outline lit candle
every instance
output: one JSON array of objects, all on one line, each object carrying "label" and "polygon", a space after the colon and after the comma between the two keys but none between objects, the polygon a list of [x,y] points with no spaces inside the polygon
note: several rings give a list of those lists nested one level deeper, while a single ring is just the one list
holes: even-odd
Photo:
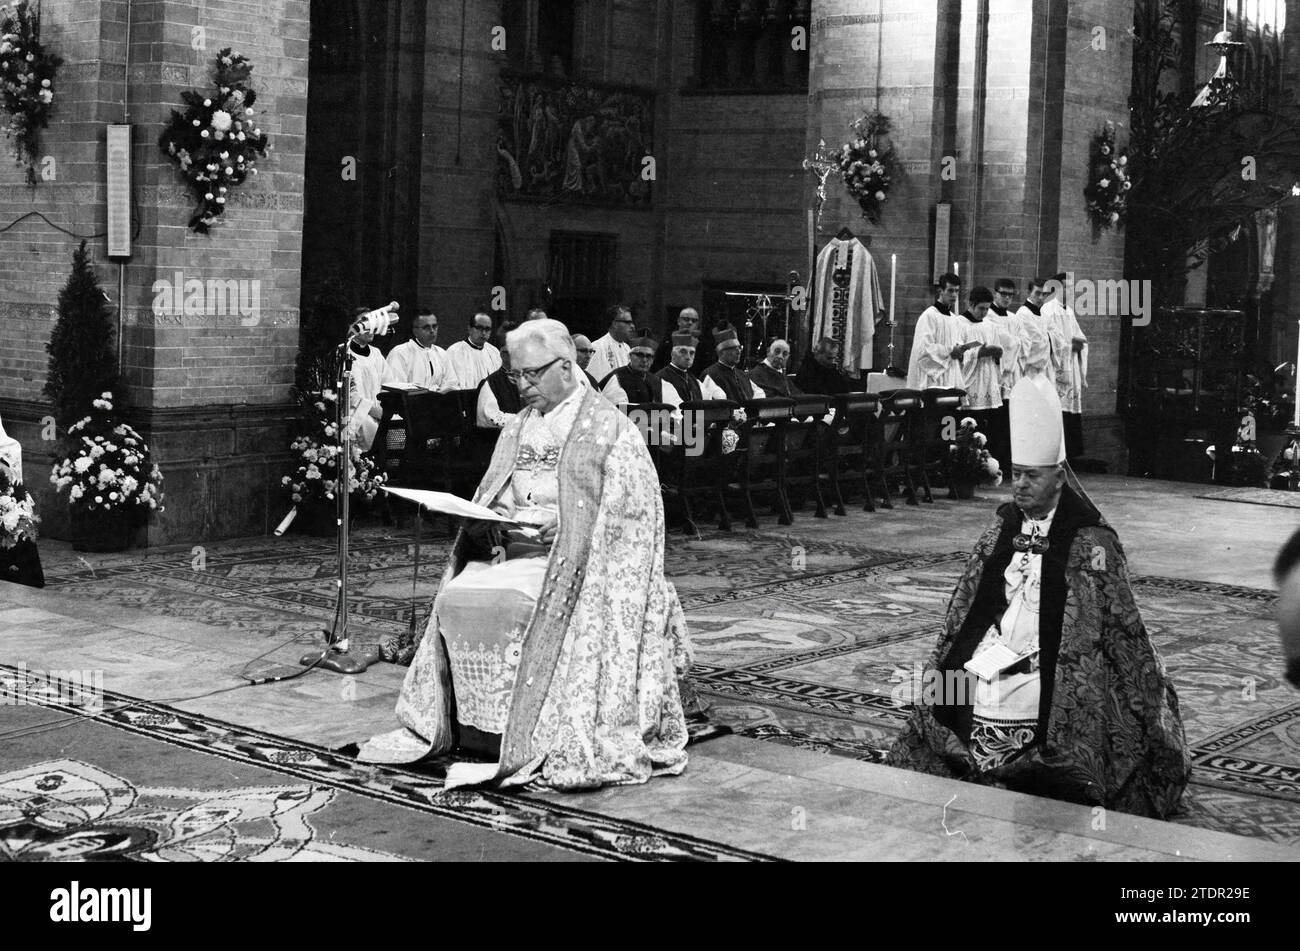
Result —
[{"label": "lit candle", "polygon": [[960,276],[959,266],[959,262],[953,262],[953,275]]},{"label": "lit candle", "polygon": [[889,318],[891,327],[893,326],[895,318],[895,304],[896,282],[897,258],[897,254],[891,254],[891,261],[890,299],[889,312]]}]

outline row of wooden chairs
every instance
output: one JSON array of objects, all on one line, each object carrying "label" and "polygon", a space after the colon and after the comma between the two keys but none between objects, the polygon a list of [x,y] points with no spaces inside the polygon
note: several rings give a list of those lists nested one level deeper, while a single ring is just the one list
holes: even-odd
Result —
[{"label": "row of wooden chairs", "polygon": [[[948,480],[944,421],[958,414],[963,390],[898,390],[890,392],[761,399],[742,404],[725,401],[687,402],[679,408],[687,444],[670,445],[658,423],[644,426],[666,499],[678,504],[686,532],[698,533],[697,506],[706,503],[716,508],[719,528],[731,528],[729,502],[740,506],[747,527],[758,527],[757,503],[767,502],[782,525],[792,524],[795,509],[811,500],[816,518],[846,514],[845,501],[860,493],[864,510],[876,512],[876,500],[891,509],[897,486],[910,505],[933,502],[933,485]],[[476,426],[476,390],[442,394],[418,391],[380,393],[383,415],[372,452],[393,485],[444,490],[470,497],[487,468],[500,431]],[[674,408],[656,403],[627,406],[628,416],[641,423],[666,420]],[[727,430],[735,432],[735,451],[724,452]],[[836,413],[830,426],[822,420],[833,407]],[[743,423],[735,411],[744,409]]]},{"label": "row of wooden chairs", "polygon": [[[853,393],[832,397],[768,398],[742,404],[716,400],[683,404],[679,410],[694,421],[684,429],[693,435],[693,446],[659,446],[657,461],[666,498],[679,502],[686,532],[698,533],[695,505],[705,499],[717,507],[719,528],[731,528],[728,500],[740,503],[747,527],[757,528],[756,498],[769,500],[780,525],[792,524],[796,503],[808,498],[815,504],[814,517],[827,518],[828,503],[837,515],[846,515],[845,500],[860,491],[864,510],[875,512],[877,497],[885,508],[893,508],[894,485],[903,486],[908,504],[933,503],[933,482],[948,481],[945,420],[955,416],[965,392],[958,390],[903,390],[880,394]],[[667,408],[656,406],[628,407],[644,420]],[[724,453],[723,434],[729,429],[736,432],[735,451]],[[823,421],[832,407],[836,414],[829,425]],[[736,422],[738,409],[744,409],[744,423]]]}]

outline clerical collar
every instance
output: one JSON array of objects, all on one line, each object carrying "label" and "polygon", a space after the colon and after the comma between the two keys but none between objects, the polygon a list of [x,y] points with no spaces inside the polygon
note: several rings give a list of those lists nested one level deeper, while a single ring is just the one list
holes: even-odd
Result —
[{"label": "clerical collar", "polygon": [[763,362],[768,368],[779,375],[784,375],[784,371],[777,368],[771,364],[769,360],[765,359]]},{"label": "clerical collar", "polygon": [[1009,312],[1006,308],[999,307],[998,305],[992,305],[991,308],[992,312],[997,315],[1003,317],[1008,316]]},{"label": "clerical collar", "polygon": [[355,340],[351,342],[350,346],[353,352],[358,355],[364,357],[369,355],[370,351],[370,347],[366,344],[362,344]]},{"label": "clerical collar", "polygon": [[1024,306],[1030,310],[1035,316],[1041,316],[1041,307],[1032,303],[1031,301],[1025,300]]},{"label": "clerical collar", "polygon": [[936,310],[945,315],[952,316],[952,311],[946,304],[941,301],[936,300],[936,301],[933,305]]},{"label": "clerical collar", "polygon": [[475,345],[472,341],[467,339],[465,342],[468,343],[470,347],[476,350],[483,350],[485,345]]},{"label": "clerical collar", "polygon": [[969,310],[968,310],[963,312],[962,316],[972,323],[980,323],[981,319],[975,317]]}]

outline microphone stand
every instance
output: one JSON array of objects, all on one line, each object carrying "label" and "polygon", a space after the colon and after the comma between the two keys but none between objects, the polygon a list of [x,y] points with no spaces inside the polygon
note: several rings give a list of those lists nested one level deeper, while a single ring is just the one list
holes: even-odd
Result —
[{"label": "microphone stand", "polygon": [[319,666],[341,674],[358,675],[380,659],[378,647],[370,647],[360,650],[351,650],[348,626],[348,556],[349,546],[351,451],[350,400],[354,354],[351,347],[354,336],[350,336],[343,345],[336,414],[340,443],[340,461],[336,468],[336,499],[338,570],[333,628],[323,630],[326,647],[306,653],[299,662],[304,666]]}]

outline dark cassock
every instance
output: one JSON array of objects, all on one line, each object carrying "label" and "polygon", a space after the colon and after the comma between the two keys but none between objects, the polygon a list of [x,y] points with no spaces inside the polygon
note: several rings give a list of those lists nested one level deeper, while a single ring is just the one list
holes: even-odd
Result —
[{"label": "dark cassock", "polygon": [[[703,399],[700,382],[688,371],[671,362],[666,366],[652,375],[652,387],[656,390],[657,402],[677,406],[684,402],[698,402]],[[671,360],[671,350],[680,347],[688,347],[694,349],[697,345],[697,338],[691,333],[678,332],[674,334],[669,342]]]},{"label": "dark cassock", "polygon": [[1053,386],[1038,376],[1018,383],[1011,401],[1012,463],[1027,470],[1016,482],[1015,501],[1002,506],[975,548],[950,602],[941,638],[917,685],[913,713],[885,761],[890,765],[1148,817],[1164,818],[1177,810],[1192,767],[1175,690],[1145,628],[1129,584],[1125,554],[1116,534],[1084,493],[1067,481],[1059,399]]},{"label": "dark cassock", "polygon": [[649,373],[649,366],[655,352],[656,342],[648,337],[632,341],[628,364],[612,371],[602,379],[599,390],[613,405],[628,404],[639,404],[656,402],[656,395]]},{"label": "dark cassock", "polygon": [[813,353],[809,353],[805,357],[798,373],[795,378],[795,383],[803,392],[824,395],[835,395],[852,392],[853,387],[848,377],[833,365],[828,366],[819,362]]},{"label": "dark cassock", "polygon": [[805,393],[788,374],[771,366],[765,359],[753,367],[749,372],[749,376],[751,383],[761,388],[768,397],[779,396],[779,397],[796,398],[801,396]]},{"label": "dark cassock", "polygon": [[502,429],[524,407],[518,386],[508,375],[509,370],[503,365],[487,376],[479,386],[477,405],[477,425],[484,428]]},{"label": "dark cassock", "polygon": [[[735,330],[728,330],[715,333],[715,346],[720,360],[712,364],[705,372],[701,381],[701,389],[705,400],[728,400],[743,404],[751,400],[764,397],[765,393],[754,385],[739,366],[739,353],[741,346]],[[734,364],[725,361],[729,359],[737,360]]]}]

